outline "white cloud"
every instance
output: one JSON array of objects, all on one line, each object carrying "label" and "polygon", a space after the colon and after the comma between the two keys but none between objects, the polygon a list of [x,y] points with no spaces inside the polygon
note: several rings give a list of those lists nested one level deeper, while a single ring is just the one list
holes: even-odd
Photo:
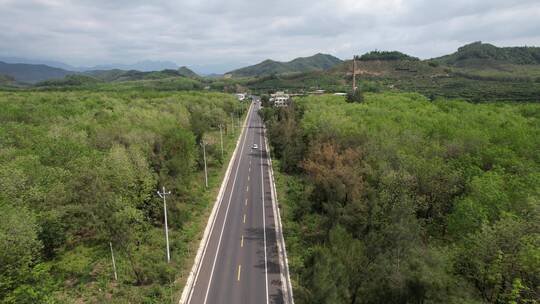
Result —
[{"label": "white cloud", "polygon": [[325,1],[289,0],[229,0],[158,0],[154,1],[134,0],[0,0],[0,55],[57,60],[76,65],[89,65],[115,62],[128,63],[149,59],[173,61],[180,65],[202,66],[206,64],[220,67],[220,71],[269,58],[286,60],[319,52],[326,52],[345,57],[375,49],[400,50],[423,58],[436,56],[451,52],[461,45],[477,40],[503,45],[540,45],[540,3],[536,0],[455,0],[451,1],[417,0],[329,0]]}]

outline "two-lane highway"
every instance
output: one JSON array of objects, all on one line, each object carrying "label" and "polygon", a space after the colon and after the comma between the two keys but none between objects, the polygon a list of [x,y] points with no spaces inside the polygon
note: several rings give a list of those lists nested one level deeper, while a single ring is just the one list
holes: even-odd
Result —
[{"label": "two-lane highway", "polygon": [[193,267],[191,284],[187,285],[181,302],[192,304],[223,303],[290,303],[287,297],[288,275],[282,275],[285,261],[280,258],[278,247],[279,235],[276,231],[276,224],[279,225],[279,217],[275,218],[277,210],[273,199],[272,182],[267,154],[262,120],[257,113],[259,108],[258,103],[253,103],[248,113],[246,127],[243,131],[228,176],[224,182],[224,191],[215,208],[214,214],[209,223],[207,239],[202,241],[200,261]]}]

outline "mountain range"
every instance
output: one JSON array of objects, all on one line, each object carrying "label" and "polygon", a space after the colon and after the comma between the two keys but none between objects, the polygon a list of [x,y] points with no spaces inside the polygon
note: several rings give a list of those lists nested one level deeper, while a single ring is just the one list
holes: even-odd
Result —
[{"label": "mountain range", "polygon": [[300,72],[318,71],[327,70],[343,62],[341,59],[327,54],[319,53],[309,57],[300,57],[287,62],[281,62],[268,59],[260,63],[231,71],[226,73],[234,77],[253,77],[270,75],[275,74],[302,73]]},{"label": "mountain range", "polygon": [[[460,73],[468,77],[504,77],[511,78],[536,77],[540,76],[540,47],[497,47],[490,44],[479,42],[475,42],[461,47],[454,53],[436,58],[423,60],[398,52],[375,51],[367,53],[359,57],[357,73],[361,75],[403,77],[407,77],[415,73],[433,78],[448,74],[445,68],[452,68],[454,73]],[[104,81],[117,81],[145,79],[149,77],[170,77],[179,76],[195,78],[200,76],[185,66],[179,67],[172,62],[162,61],[143,61],[129,65],[100,65],[89,68],[74,67],[57,61],[31,60],[12,57],[0,57],[0,75],[9,76],[3,81],[32,84],[46,80],[62,78],[68,75],[79,74],[86,74]],[[323,74],[337,77],[343,73],[350,73],[350,60],[344,61],[331,55],[319,53],[309,57],[300,57],[287,62],[274,61],[269,59],[254,65],[248,66],[231,71],[225,74],[236,78],[249,77],[265,81],[265,77],[276,75],[291,77],[316,78]],[[155,71],[162,71],[158,75]],[[21,61],[16,63],[12,61]]]},{"label": "mountain range", "polygon": [[[190,78],[196,78],[200,76],[185,66],[175,69],[163,69],[164,65],[155,65],[156,70],[145,71],[151,66],[144,67],[144,63],[139,64],[139,70],[135,69],[123,70],[125,69],[109,68],[113,66],[98,66],[98,69],[83,71],[68,70],[43,64],[12,63],[8,63],[0,61],[0,76],[6,76],[5,79],[10,79],[14,82],[22,84],[35,84],[39,82],[55,79],[61,79],[69,75],[84,74],[92,76],[104,81],[131,80],[138,80],[147,77],[152,77],[151,73],[158,71],[162,71],[162,76],[170,75],[171,76],[182,76]],[[128,68],[133,67],[125,65],[124,68]]]}]

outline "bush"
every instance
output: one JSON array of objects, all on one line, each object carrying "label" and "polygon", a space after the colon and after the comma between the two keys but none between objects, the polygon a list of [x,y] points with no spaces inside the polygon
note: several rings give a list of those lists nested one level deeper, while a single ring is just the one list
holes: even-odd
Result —
[{"label": "bush", "polygon": [[349,103],[360,103],[364,101],[363,93],[358,89],[356,91],[352,92],[348,92],[346,97],[346,101]]}]

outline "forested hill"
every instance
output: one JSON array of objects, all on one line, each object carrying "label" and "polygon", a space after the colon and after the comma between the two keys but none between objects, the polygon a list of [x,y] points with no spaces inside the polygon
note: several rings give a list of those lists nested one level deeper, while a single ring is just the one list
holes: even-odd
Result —
[{"label": "forested hill", "polygon": [[199,77],[199,75],[187,67],[186,66],[182,66],[177,70],[179,74],[186,77],[195,78]]},{"label": "forested hill", "polygon": [[282,74],[303,72],[323,70],[327,70],[342,62],[342,60],[331,55],[320,53],[309,57],[300,57],[288,62],[281,62],[268,59],[258,64],[246,67],[226,73],[236,77],[252,77],[276,74]]},{"label": "forested hill", "polygon": [[514,64],[540,64],[540,47],[498,47],[491,44],[479,42],[476,42],[460,47],[456,53],[432,59],[435,61],[450,65],[466,65],[468,61],[475,60],[488,60]]},{"label": "forested hill", "polygon": [[[220,183],[223,167],[235,144],[239,130],[226,125],[232,115],[243,114],[244,108],[233,96],[225,94],[132,89],[126,91],[100,92],[94,91],[0,92],[0,242],[0,304],[41,303],[171,303],[171,297],[179,293],[182,269],[190,266],[193,248],[199,241],[199,232],[204,229],[205,215]],[[164,248],[162,202],[155,191],[165,185],[172,193],[167,197],[171,263],[166,263]],[[205,158],[208,170],[209,189],[204,188],[202,151],[199,144],[203,139],[207,142]],[[111,267],[111,246],[115,255],[118,279],[114,279]],[[223,137],[224,155],[217,147]],[[221,138],[219,124],[226,127]]]}]

